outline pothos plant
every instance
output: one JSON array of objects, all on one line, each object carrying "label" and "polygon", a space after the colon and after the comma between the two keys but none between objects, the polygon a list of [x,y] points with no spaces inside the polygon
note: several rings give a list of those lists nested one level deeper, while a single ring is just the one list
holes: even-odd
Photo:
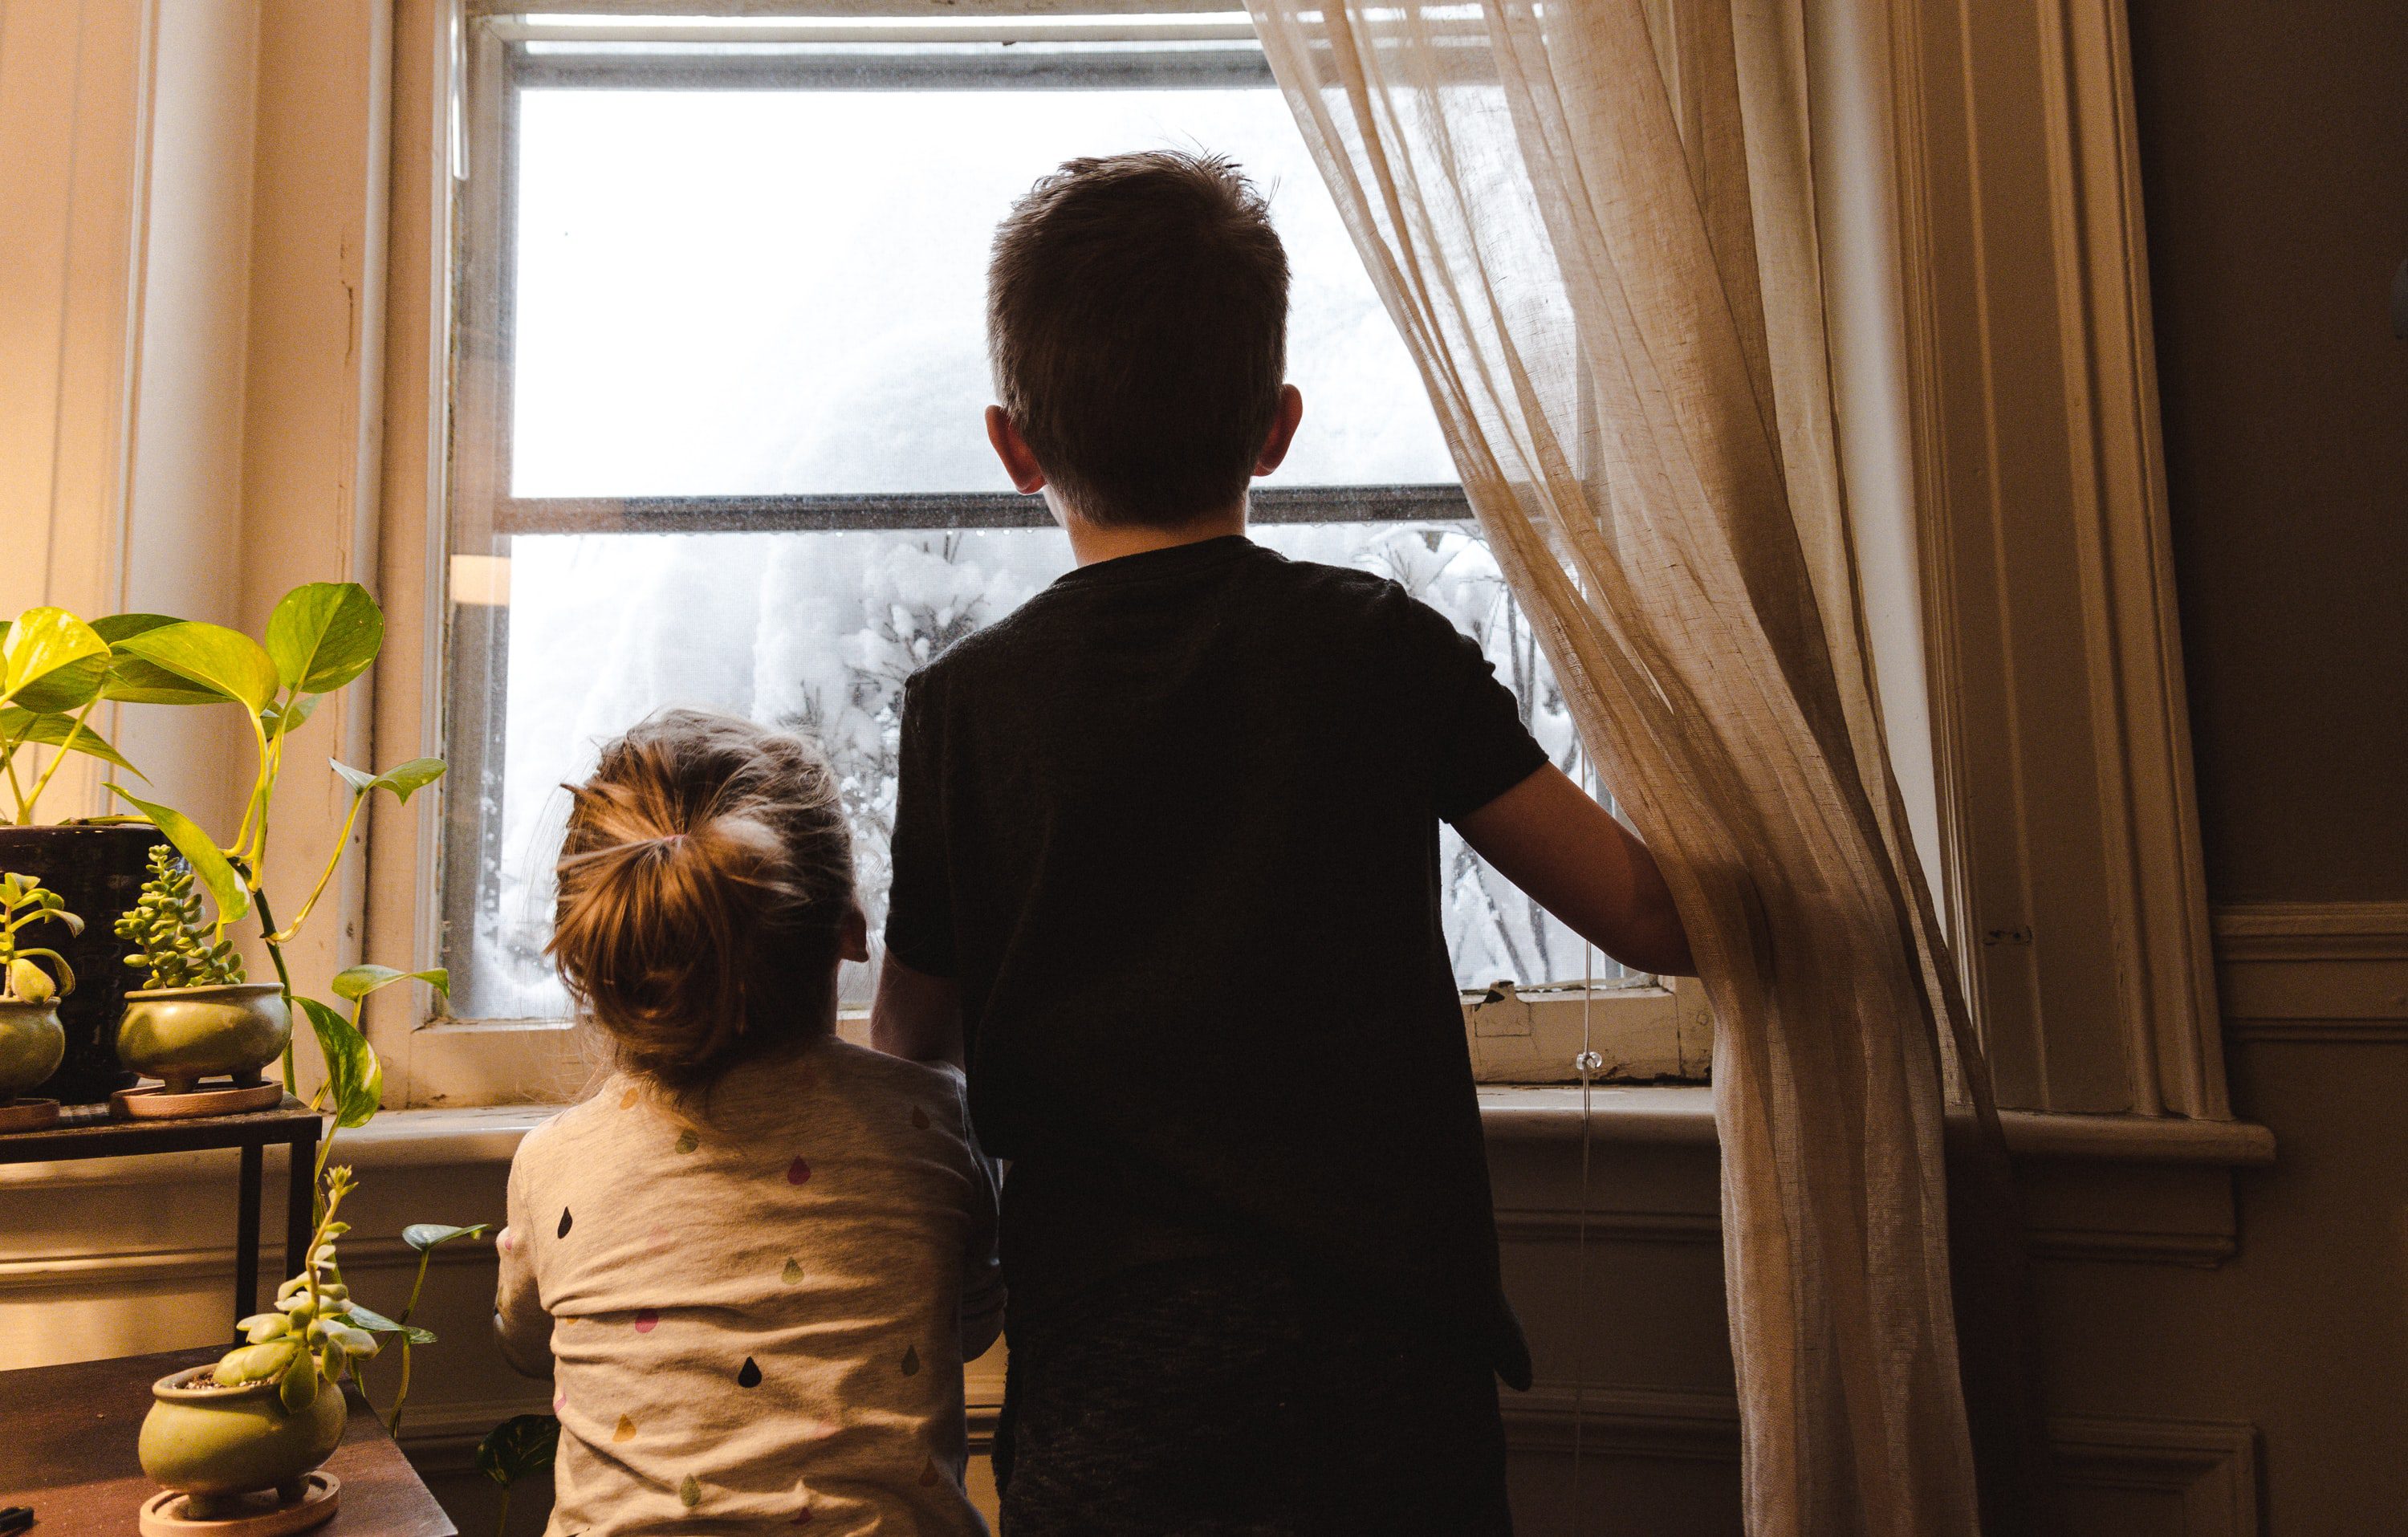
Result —
[{"label": "pothos plant", "polygon": [[[295,587],[274,607],[262,641],[225,626],[153,615],[119,615],[110,645],[118,696],[153,702],[233,704],[240,708],[253,742],[254,774],[235,835],[224,844],[176,809],[141,798],[113,781],[108,787],[165,836],[207,892],[215,909],[208,949],[223,944],[227,927],[253,912],[287,1001],[308,1017],[325,1060],[328,1083],[321,1097],[343,1128],[365,1124],[379,1103],[382,1073],[358,1027],[359,1000],[392,982],[413,976],[443,990],[447,980],[440,970],[411,972],[379,967],[352,968],[334,979],[333,991],[354,1005],[349,1013],[295,993],[286,954],[338,869],[362,807],[380,789],[404,801],[443,774],[442,760],[420,757],[377,774],[329,760],[351,792],[344,821],[315,883],[288,922],[279,925],[263,883],[276,799],[290,740],[325,697],[361,678],[380,651],[385,621],[376,602],[359,584],[320,582]],[[281,1062],[285,1087],[294,1088],[294,1062],[289,1045]]]},{"label": "pothos plant", "polygon": [[[397,1434],[408,1390],[412,1350],[436,1336],[410,1322],[435,1248],[484,1235],[486,1226],[411,1225],[402,1238],[420,1256],[416,1278],[399,1315],[391,1318],[351,1300],[336,1263],[337,1242],[348,1228],[336,1213],[354,1185],[349,1169],[326,1165],[339,1131],[366,1125],[381,1107],[382,1066],[360,1025],[366,999],[392,984],[416,979],[448,995],[448,973],[439,968],[410,971],[369,963],[343,969],[328,984],[344,1008],[295,992],[286,952],[333,881],[363,807],[380,789],[403,803],[444,773],[442,760],[421,757],[376,773],[329,760],[351,794],[343,823],[313,886],[286,924],[278,924],[263,878],[287,746],[323,698],[360,679],[381,649],[384,617],[371,596],[356,583],[310,583],[288,592],[272,612],[262,641],[224,626],[143,615],[121,616],[111,646],[117,697],[164,703],[231,703],[242,710],[254,748],[254,775],[235,836],[223,844],[175,808],[142,799],[113,782],[109,787],[165,836],[178,857],[154,857],[151,879],[122,930],[144,950],[140,958],[165,985],[192,985],[239,968],[225,931],[253,913],[286,1000],[308,1019],[322,1057],[326,1080],[312,1102],[335,1122],[318,1148],[319,1225],[304,1271],[283,1284],[275,1312],[245,1320],[249,1343],[221,1366],[251,1382],[275,1369],[286,1403],[349,1371],[367,1397],[359,1364],[377,1356],[380,1335],[399,1340],[400,1372],[385,1422]],[[295,1085],[290,1046],[282,1059],[285,1087]],[[215,914],[205,919],[194,883],[209,898]]]},{"label": "pothos plant", "polygon": [[[13,803],[10,819],[17,826],[32,825],[42,795],[71,754],[93,757],[138,778],[142,775],[90,725],[91,717],[103,701],[186,704],[214,701],[216,696],[196,691],[114,644],[131,636],[177,623],[163,614],[120,614],[89,622],[57,607],[37,607],[0,624],[0,774]],[[36,774],[26,758],[28,748],[56,749]]]}]

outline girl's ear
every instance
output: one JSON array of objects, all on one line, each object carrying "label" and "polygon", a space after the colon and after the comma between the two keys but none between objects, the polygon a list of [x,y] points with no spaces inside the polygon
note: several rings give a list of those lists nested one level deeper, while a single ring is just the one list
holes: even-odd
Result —
[{"label": "girl's ear", "polygon": [[866,912],[857,899],[850,902],[839,927],[838,941],[838,955],[845,960],[866,963],[870,959],[867,934],[867,920]]}]

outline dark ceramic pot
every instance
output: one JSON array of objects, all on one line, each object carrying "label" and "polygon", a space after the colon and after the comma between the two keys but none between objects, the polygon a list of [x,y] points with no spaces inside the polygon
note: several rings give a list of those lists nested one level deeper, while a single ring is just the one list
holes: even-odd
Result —
[{"label": "dark ceramic pot", "polygon": [[65,1038],[65,1054],[57,1072],[33,1093],[68,1104],[98,1102],[136,1080],[117,1059],[116,1035],[126,992],[142,978],[122,961],[134,949],[113,932],[117,918],[135,905],[147,874],[148,850],[163,839],[149,826],[0,827],[0,870],[35,877],[64,898],[67,910],[84,920],[84,933],[71,940],[55,923],[32,926],[25,941],[56,949],[66,956],[77,977],[76,990],[56,1001]]}]

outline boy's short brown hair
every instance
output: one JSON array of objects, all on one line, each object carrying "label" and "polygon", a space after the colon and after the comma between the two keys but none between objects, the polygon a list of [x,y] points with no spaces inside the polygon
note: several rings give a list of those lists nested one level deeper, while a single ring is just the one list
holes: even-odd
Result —
[{"label": "boy's short brown hair", "polygon": [[1061,496],[1095,524],[1178,526],[1241,496],[1280,408],[1290,271],[1262,196],[1226,158],[1164,151],[1071,160],[1021,198],[996,231],[989,274],[988,327],[992,366],[1002,408]]}]

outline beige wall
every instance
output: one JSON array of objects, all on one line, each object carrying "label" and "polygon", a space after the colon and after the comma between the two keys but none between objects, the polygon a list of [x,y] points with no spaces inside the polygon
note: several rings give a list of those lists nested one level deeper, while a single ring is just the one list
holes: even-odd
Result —
[{"label": "beige wall", "polygon": [[2170,484],[2209,881],[2219,900],[2408,898],[2408,344],[2391,337],[2386,302],[2394,268],[2408,255],[2408,22],[2398,5],[2245,0],[2131,0],[2130,22]]}]

